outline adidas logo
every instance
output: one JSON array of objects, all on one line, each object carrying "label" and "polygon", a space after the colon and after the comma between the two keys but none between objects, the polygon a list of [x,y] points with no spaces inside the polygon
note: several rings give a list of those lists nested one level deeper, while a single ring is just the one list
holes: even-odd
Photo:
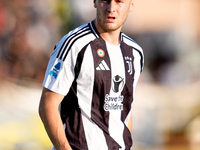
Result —
[{"label": "adidas logo", "polygon": [[96,70],[110,70],[108,66],[104,60],[102,60],[100,64],[99,64],[97,68],[96,66]]}]

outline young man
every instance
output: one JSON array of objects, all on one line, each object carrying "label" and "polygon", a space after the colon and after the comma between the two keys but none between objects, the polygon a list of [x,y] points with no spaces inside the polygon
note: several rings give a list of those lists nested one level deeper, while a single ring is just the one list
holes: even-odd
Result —
[{"label": "young man", "polygon": [[129,13],[133,8],[133,0],[94,0],[94,6],[97,12],[96,19],[73,30],[64,36],[57,44],[52,54],[47,68],[43,86],[44,86],[39,108],[39,113],[48,134],[56,150],[130,150],[132,145],[131,132],[131,111],[135,87],[143,67],[143,53],[141,48],[131,39],[120,31]]}]

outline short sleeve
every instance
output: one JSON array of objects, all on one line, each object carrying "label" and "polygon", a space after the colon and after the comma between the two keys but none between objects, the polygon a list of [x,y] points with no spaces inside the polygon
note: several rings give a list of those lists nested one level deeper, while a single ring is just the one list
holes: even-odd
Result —
[{"label": "short sleeve", "polygon": [[[55,48],[50,57],[50,59],[46,70],[45,77],[43,82],[43,86],[48,89],[52,91],[62,95],[66,95],[68,92],[74,79],[74,70],[72,65],[70,64],[71,60],[67,61],[69,60],[64,61],[58,58],[57,57],[58,54],[61,46],[62,44],[61,40],[55,47]],[[70,57],[67,59],[71,59]]]}]

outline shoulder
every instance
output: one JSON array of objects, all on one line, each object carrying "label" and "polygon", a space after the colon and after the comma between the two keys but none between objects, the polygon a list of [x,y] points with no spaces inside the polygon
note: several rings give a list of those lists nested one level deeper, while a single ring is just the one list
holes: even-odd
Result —
[{"label": "shoulder", "polygon": [[121,33],[121,38],[123,42],[132,47],[136,50],[143,54],[143,49],[131,38],[122,32]]},{"label": "shoulder", "polygon": [[88,35],[92,33],[92,31],[89,24],[90,23],[86,24],[85,24],[78,27],[68,32],[67,34],[63,36],[59,42],[60,43],[65,43],[67,44],[72,41],[77,40],[81,38],[83,38]]},{"label": "shoulder", "polygon": [[80,26],[70,31],[64,36],[63,37],[61,40],[63,42],[67,41],[68,40],[83,38],[89,36],[87,35],[91,35],[95,37],[98,37],[98,35],[95,30],[93,26],[94,26],[92,22],[94,21],[92,21],[88,23]]},{"label": "shoulder", "polygon": [[91,22],[88,23],[83,25],[82,25],[72,30],[62,37],[60,41],[56,44],[57,58],[64,60],[70,51],[73,49],[73,50],[76,54],[80,50],[91,41],[95,39],[97,37],[95,32],[94,31],[92,27]]},{"label": "shoulder", "polygon": [[144,64],[144,56],[143,49],[131,38],[125,34],[123,33],[121,33],[121,38],[123,42],[129,46],[131,46],[133,50],[133,53],[137,53],[140,59],[141,68],[141,72],[142,72]]}]

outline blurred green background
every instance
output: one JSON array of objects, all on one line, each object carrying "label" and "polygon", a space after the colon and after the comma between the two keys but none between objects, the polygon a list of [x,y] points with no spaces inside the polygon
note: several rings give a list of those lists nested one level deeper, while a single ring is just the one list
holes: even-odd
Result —
[{"label": "blurred green background", "polygon": [[[133,125],[132,132],[133,134],[134,150],[200,150],[200,0],[134,0],[135,3],[133,12],[131,12],[123,28],[124,32],[131,37],[144,49],[145,59],[145,66],[138,84],[136,91],[133,109]],[[38,106],[40,98],[43,78],[50,55],[55,45],[62,36],[72,29],[95,18],[95,11],[92,0],[0,0],[0,107],[0,150],[47,150],[51,149],[52,145],[48,138],[38,115]]]}]

